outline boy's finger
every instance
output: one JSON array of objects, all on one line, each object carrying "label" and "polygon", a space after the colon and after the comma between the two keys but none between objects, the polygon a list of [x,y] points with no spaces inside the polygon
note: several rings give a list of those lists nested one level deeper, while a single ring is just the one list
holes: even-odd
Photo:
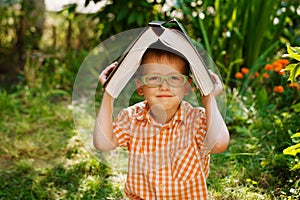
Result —
[{"label": "boy's finger", "polygon": [[109,75],[117,65],[119,63],[115,62],[113,63],[108,66],[102,71],[98,77],[98,83],[99,81],[101,85],[103,85]]},{"label": "boy's finger", "polygon": [[105,71],[105,75],[107,75],[108,76],[111,72],[117,65],[117,62],[115,62],[113,63],[107,67],[104,71]]}]

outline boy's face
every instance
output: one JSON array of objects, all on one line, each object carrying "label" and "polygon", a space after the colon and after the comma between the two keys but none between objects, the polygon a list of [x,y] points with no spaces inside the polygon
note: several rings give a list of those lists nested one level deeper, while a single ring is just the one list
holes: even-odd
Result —
[{"label": "boy's face", "polygon": [[[163,110],[168,115],[169,113],[176,112],[179,106],[185,95],[189,93],[191,79],[189,79],[182,85],[178,86],[170,85],[167,80],[163,80],[160,85],[154,87],[152,86],[146,85],[139,79],[136,80],[137,86],[137,90],[139,94],[144,96],[148,103],[151,109],[156,109]],[[165,77],[169,75],[173,75],[184,74],[185,70],[185,64],[181,59],[171,60],[166,58],[158,60],[150,56],[145,59],[144,64],[140,67],[143,67],[142,72],[142,76],[151,74],[160,75]],[[173,81],[171,77],[170,82]]]}]

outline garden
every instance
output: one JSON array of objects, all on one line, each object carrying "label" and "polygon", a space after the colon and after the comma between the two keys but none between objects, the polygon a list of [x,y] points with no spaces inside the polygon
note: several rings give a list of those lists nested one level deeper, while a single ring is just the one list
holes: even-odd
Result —
[{"label": "garden", "polygon": [[[0,199],[126,199],[123,193],[125,174],[102,162],[87,150],[74,123],[72,93],[75,80],[80,67],[93,48],[110,37],[127,30],[146,26],[150,20],[167,20],[174,17],[181,22],[191,37],[205,49],[217,66],[223,81],[226,98],[224,102],[225,118],[231,137],[229,148],[224,153],[211,156],[210,172],[207,184],[211,199],[282,199],[291,200],[300,198],[300,29],[300,6],[297,0],[231,0],[198,1],[184,0],[133,0],[125,1],[83,0],[82,8],[101,4],[98,10],[87,12],[80,11],[79,4],[71,3],[56,10],[50,10],[47,1],[33,0],[5,0],[0,2],[0,127]],[[97,94],[103,92],[100,88]]]}]

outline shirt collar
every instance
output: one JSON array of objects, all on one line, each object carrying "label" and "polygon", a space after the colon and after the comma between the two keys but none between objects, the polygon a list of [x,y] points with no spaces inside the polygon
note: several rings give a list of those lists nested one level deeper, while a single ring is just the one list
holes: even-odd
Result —
[{"label": "shirt collar", "polygon": [[[148,103],[146,102],[148,101],[143,101],[141,104],[141,109],[138,109],[136,113],[136,116],[137,120],[151,122],[153,119],[150,114],[150,108]],[[178,121],[184,122],[186,115],[184,103],[181,103],[179,108],[175,114],[172,120],[169,124],[173,124]]]},{"label": "shirt collar", "polygon": [[150,111],[148,103],[145,101],[144,101],[140,103],[139,109],[136,110],[136,116],[137,120],[144,121],[142,120],[146,120],[150,117],[149,113],[149,109]]}]

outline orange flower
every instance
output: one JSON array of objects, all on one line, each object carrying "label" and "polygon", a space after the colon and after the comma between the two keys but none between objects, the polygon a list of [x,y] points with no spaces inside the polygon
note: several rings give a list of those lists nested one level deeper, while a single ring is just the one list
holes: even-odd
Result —
[{"label": "orange flower", "polygon": [[285,71],[283,71],[284,67],[280,62],[274,62],[273,65],[274,71],[281,75],[285,73]]},{"label": "orange flower", "polygon": [[255,76],[256,78],[259,77],[260,73],[259,75],[259,72],[255,72]]},{"label": "orange flower", "polygon": [[290,83],[289,86],[289,87],[293,88],[297,88],[298,86],[299,85],[295,82],[294,83]]},{"label": "orange flower", "polygon": [[262,75],[264,79],[268,79],[270,77],[268,73],[265,73]]},{"label": "orange flower", "polygon": [[273,68],[276,72],[276,69],[282,69],[283,67],[283,65],[279,62],[273,62],[272,64],[273,66]]},{"label": "orange flower", "polygon": [[276,93],[282,93],[284,90],[283,86],[275,86],[273,91]]},{"label": "orange flower", "polygon": [[241,72],[237,72],[235,75],[235,78],[238,79],[242,79],[243,78],[243,74]]},{"label": "orange flower", "polygon": [[266,64],[264,68],[265,70],[269,71],[273,70],[273,65],[269,64]]},{"label": "orange flower", "polygon": [[285,66],[289,64],[289,61],[286,59],[280,59],[276,61],[280,63],[283,65],[284,66]]},{"label": "orange flower", "polygon": [[241,71],[243,74],[248,74],[249,73],[249,69],[245,67],[243,67],[242,66]]}]

